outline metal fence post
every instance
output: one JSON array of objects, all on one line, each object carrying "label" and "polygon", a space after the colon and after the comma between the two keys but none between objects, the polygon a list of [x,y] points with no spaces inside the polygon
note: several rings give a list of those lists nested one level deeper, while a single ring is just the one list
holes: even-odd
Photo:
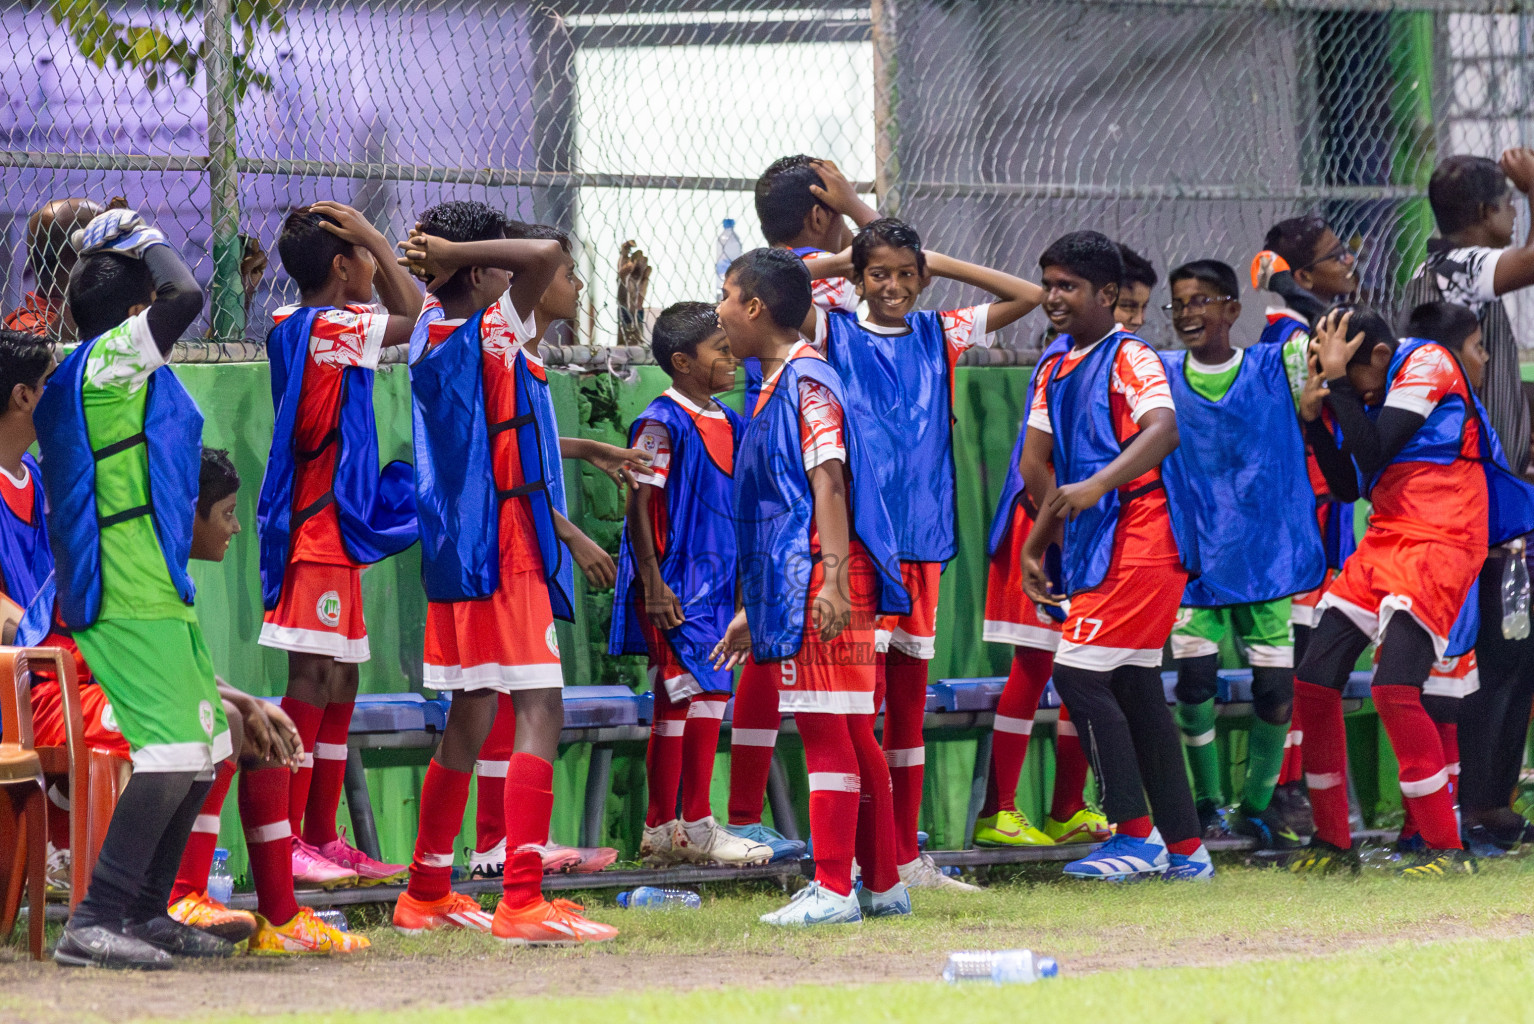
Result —
[{"label": "metal fence post", "polygon": [[212,273],[210,311],[213,340],[236,341],[244,338],[245,322],[240,266],[239,213],[236,112],[238,103],[233,61],[230,0],[207,0],[204,29],[205,49],[204,71],[207,110],[208,180],[210,197]]},{"label": "metal fence post", "polygon": [[875,186],[879,209],[884,216],[899,217],[901,208],[900,170],[897,146],[898,122],[895,110],[897,102],[897,39],[896,0],[870,0],[870,11],[874,97],[875,161]]}]

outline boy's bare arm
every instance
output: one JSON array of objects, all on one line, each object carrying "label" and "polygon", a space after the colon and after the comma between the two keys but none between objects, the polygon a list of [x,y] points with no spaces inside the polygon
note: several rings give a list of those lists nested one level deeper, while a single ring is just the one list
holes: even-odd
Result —
[{"label": "boy's bare arm", "polygon": [[649,454],[638,449],[624,448],[587,438],[560,437],[561,457],[586,461],[606,474],[623,490],[639,487],[633,473],[647,469],[652,459]]},{"label": "boy's bare arm", "polygon": [[331,201],[321,201],[312,204],[311,211],[330,219],[321,223],[321,227],[345,241],[366,248],[375,260],[374,286],[381,303],[391,316],[384,342],[386,346],[407,342],[421,309],[423,299],[420,287],[407,269],[396,262],[392,248],[383,234],[373,227],[359,211],[347,205]]},{"label": "boy's bare arm", "polygon": [[990,307],[987,318],[987,329],[993,331],[1009,325],[1028,313],[1042,301],[1044,291],[1039,285],[1007,273],[930,251],[926,255],[929,272],[935,276],[943,277],[984,289],[998,298]]},{"label": "boy's bare arm", "polygon": [[1036,508],[1044,508],[1055,487],[1056,481],[1052,465],[1053,447],[1053,435],[1029,426],[1026,430],[1019,467],[1028,496]]},{"label": "boy's bare arm", "polygon": [[662,578],[659,559],[654,542],[654,527],[650,509],[652,495],[664,493],[648,484],[637,484],[627,497],[626,524],[631,547],[644,589],[646,613],[657,628],[667,630],[681,626],[684,618],[679,600]]},{"label": "boy's bare arm", "polygon": [[860,198],[852,184],[834,162],[827,160],[812,161],[811,166],[822,179],[824,186],[810,185],[810,193],[838,213],[849,217],[860,229],[880,217],[879,213]]},{"label": "boy's bare arm", "polygon": [[851,615],[848,564],[850,536],[845,466],[840,460],[830,460],[817,466],[808,473],[815,506],[814,514],[819,536],[824,579],[821,589],[813,598],[814,622],[823,641],[829,642],[842,633],[849,623]]},{"label": "boy's bare arm", "polygon": [[[1530,233],[1522,247],[1505,250],[1497,261],[1494,273],[1494,290],[1498,295],[1534,285],[1534,225],[1531,225]],[[1519,147],[1505,151],[1500,158],[1501,167],[1516,189],[1528,199],[1534,191],[1534,149]],[[1534,210],[1534,199],[1530,199],[1530,207]]]},{"label": "boy's bare arm", "polygon": [[556,511],[553,515],[556,536],[569,547],[573,558],[591,585],[598,589],[610,589],[616,581],[616,567],[611,555],[571,523],[567,518]]},{"label": "boy's bare arm", "polygon": [[416,230],[407,241],[400,244],[403,254],[401,265],[426,278],[428,291],[463,267],[478,266],[502,269],[511,272],[510,298],[519,316],[526,318],[535,308],[564,261],[563,249],[557,241],[540,239],[498,239],[470,242],[454,242]]}]

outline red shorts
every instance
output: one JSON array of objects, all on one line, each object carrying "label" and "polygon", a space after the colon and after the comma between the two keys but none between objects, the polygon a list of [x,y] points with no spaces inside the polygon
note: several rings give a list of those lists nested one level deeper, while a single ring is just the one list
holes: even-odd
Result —
[{"label": "red shorts", "polygon": [[1367,532],[1317,607],[1319,612],[1335,607],[1372,640],[1379,642],[1392,615],[1399,610],[1408,614],[1430,634],[1440,658],[1446,649],[1448,635],[1468,595],[1476,583],[1487,553],[1484,547],[1471,548],[1436,540],[1423,540],[1372,529]]},{"label": "red shorts", "polygon": [[1463,698],[1477,691],[1480,687],[1476,655],[1473,650],[1456,658],[1441,658],[1434,664],[1423,687],[1423,695]]},{"label": "red shorts", "polygon": [[1055,660],[1057,664],[1093,671],[1109,671],[1125,665],[1159,668],[1162,663],[1162,651],[1174,626],[1188,577],[1180,565],[1124,565],[1114,562],[1099,586],[1071,596]]},{"label": "red shorts", "polygon": [[815,563],[808,590],[805,636],[795,657],[778,661],[779,707],[782,713],[806,712],[840,714],[875,714],[874,697],[876,678],[876,656],[874,632],[877,580],[872,564],[861,544],[851,544],[848,573],[852,614],[850,624],[833,641],[821,641],[813,621],[814,598],[824,581],[823,564]]},{"label": "red shorts", "polygon": [[308,562],[293,562],[286,567],[278,608],[265,613],[258,643],[265,646],[293,652],[328,656],[344,664],[369,661],[370,651],[363,611],[361,568]]},{"label": "red shorts", "polygon": [[424,647],[424,685],[437,690],[492,689],[500,692],[563,687],[563,677],[555,628],[545,577],[538,570],[511,574],[502,573],[500,587],[488,598],[455,602],[428,602]]},{"label": "red shorts", "polygon": [[663,693],[674,703],[681,703],[706,692],[719,692],[727,696],[729,691],[711,691],[705,688],[679,660],[672,645],[662,631],[655,627],[644,610],[643,596],[635,587],[635,611],[648,652],[648,679],[652,692]]},{"label": "red shorts", "polygon": [[1291,601],[1290,622],[1294,625],[1313,628],[1318,618],[1317,606],[1332,584],[1337,574],[1336,570],[1328,568],[1323,581],[1320,586],[1306,593],[1294,596]]},{"label": "red shorts", "polygon": [[985,641],[1039,649],[1053,652],[1059,646],[1061,625],[1042,612],[1037,604],[1028,598],[1024,590],[1021,566],[1021,552],[1033,523],[1020,501],[1015,509],[1012,524],[994,555],[989,561],[983,637]]},{"label": "red shorts", "polygon": [[[79,687],[86,744],[91,749],[130,759],[131,751],[128,743],[118,730],[110,702],[100,686],[91,684]],[[35,744],[39,746],[63,746],[67,744],[64,710],[58,682],[50,678],[35,682],[31,692]]]},{"label": "red shorts", "polygon": [[909,614],[879,616],[875,624],[875,649],[882,653],[892,650],[916,659],[931,660],[935,655],[935,629],[942,565],[935,562],[901,562],[902,580],[911,598],[912,608]]}]

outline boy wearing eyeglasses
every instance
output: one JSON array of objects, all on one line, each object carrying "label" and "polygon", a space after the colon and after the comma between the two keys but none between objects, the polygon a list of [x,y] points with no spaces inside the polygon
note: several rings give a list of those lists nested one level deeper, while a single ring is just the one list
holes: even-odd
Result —
[{"label": "boy wearing eyeglasses", "polygon": [[1272,799],[1284,759],[1292,712],[1294,651],[1289,632],[1290,596],[1317,586],[1325,573],[1325,561],[1306,464],[1306,451],[1285,372],[1283,346],[1232,347],[1231,330],[1241,312],[1236,272],[1221,261],[1199,260],[1177,267],[1169,277],[1172,301],[1163,307],[1186,350],[1163,353],[1182,440],[1179,451],[1191,486],[1203,571],[1187,584],[1170,645],[1178,666],[1176,718],[1193,778],[1195,801],[1205,833],[1219,828],[1224,797],[1215,737],[1220,642],[1231,631],[1252,670],[1251,700],[1254,713],[1249,735],[1247,769],[1239,806],[1229,819],[1230,830],[1257,840],[1260,849],[1288,850],[1304,844]]}]

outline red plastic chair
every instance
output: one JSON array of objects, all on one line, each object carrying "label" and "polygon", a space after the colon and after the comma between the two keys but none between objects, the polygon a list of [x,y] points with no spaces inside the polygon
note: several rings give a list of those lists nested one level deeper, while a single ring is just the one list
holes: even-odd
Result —
[{"label": "red plastic chair", "polygon": [[42,960],[45,912],[46,827],[44,779],[41,762],[33,746],[32,714],[26,652],[16,648],[0,648],[0,734],[5,738],[0,743],[0,851],[10,851],[0,857],[0,891],[4,901],[0,908],[0,936],[9,936],[18,916],[24,884],[29,910],[28,945],[33,959]]},{"label": "red plastic chair", "polygon": [[73,654],[58,648],[31,648],[26,653],[32,663],[48,662],[59,685],[64,710],[66,746],[38,748],[37,752],[45,775],[67,776],[70,807],[70,825],[71,869],[70,906],[71,912],[85,894],[119,795],[131,771],[131,762],[118,756],[90,748],[86,745],[79,685]]}]

